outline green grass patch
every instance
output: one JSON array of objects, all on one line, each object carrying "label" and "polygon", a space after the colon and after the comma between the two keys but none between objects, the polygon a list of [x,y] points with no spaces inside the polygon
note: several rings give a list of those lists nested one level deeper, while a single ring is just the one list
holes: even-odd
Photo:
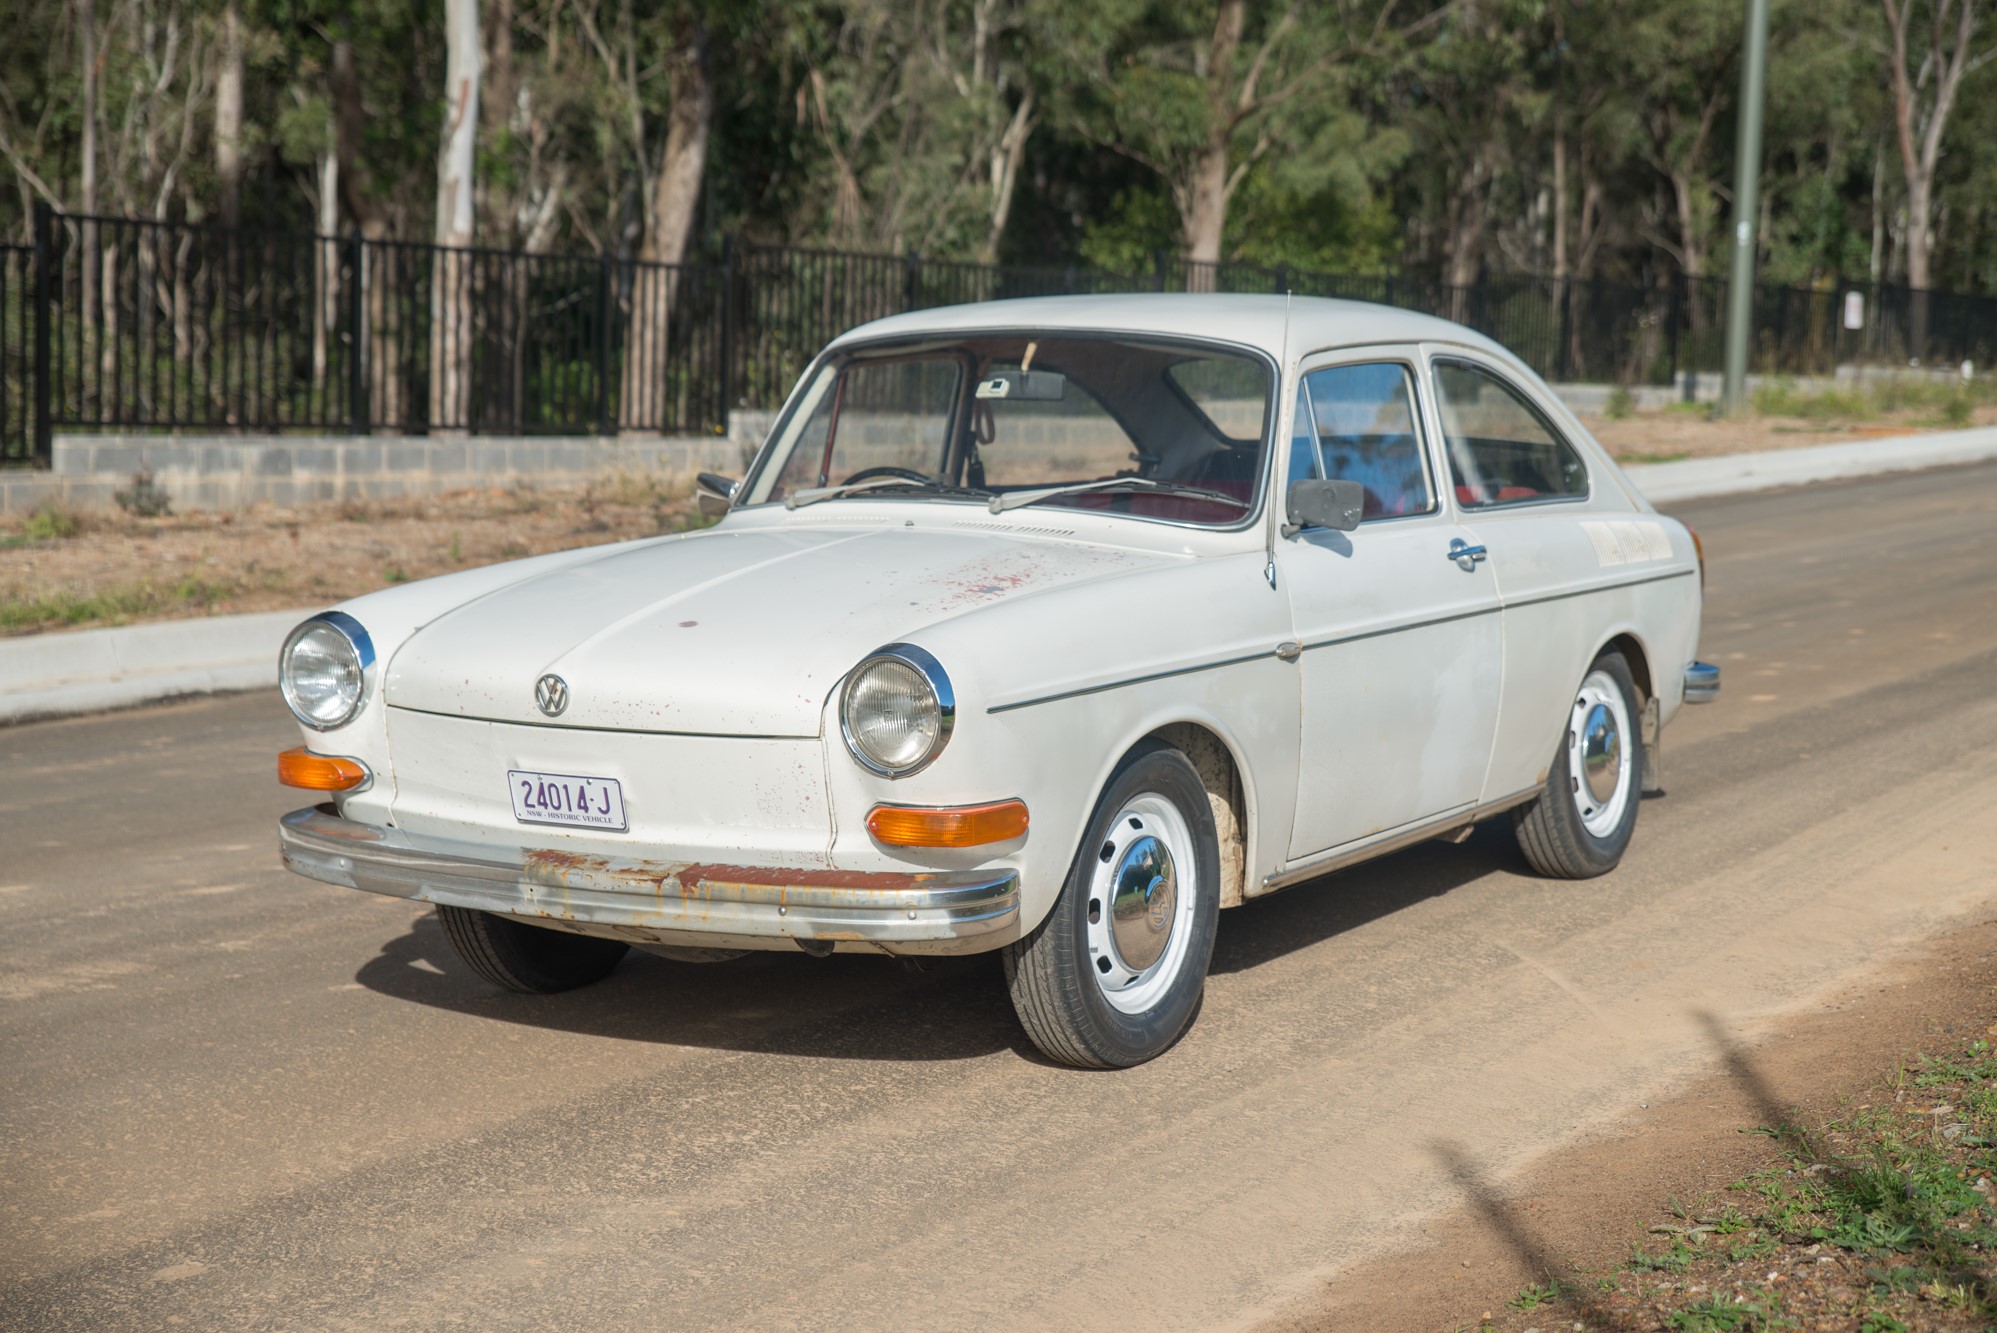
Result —
[{"label": "green grass patch", "polygon": [[1924,424],[1969,427],[1979,406],[1997,402],[1997,378],[1985,376],[1968,380],[1905,376],[1894,376],[1856,384],[1806,388],[1786,379],[1759,384],[1750,398],[1758,415],[1795,418],[1823,424],[1857,424],[1903,413],[1917,413]]},{"label": "green grass patch", "polygon": [[16,634],[38,629],[121,623],[132,619],[202,610],[235,594],[235,587],[191,576],[169,584],[140,583],[111,588],[88,594],[0,595],[0,633]]}]

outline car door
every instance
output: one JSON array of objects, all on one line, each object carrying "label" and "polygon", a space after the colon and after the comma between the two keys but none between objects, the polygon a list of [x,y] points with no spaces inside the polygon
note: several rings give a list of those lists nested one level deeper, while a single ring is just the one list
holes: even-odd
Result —
[{"label": "car door", "polygon": [[1327,353],[1305,360],[1295,397],[1288,480],[1317,476],[1359,481],[1368,493],[1362,522],[1351,532],[1307,528],[1280,540],[1275,564],[1293,616],[1302,691],[1300,765],[1289,855],[1293,862],[1478,802],[1483,786],[1499,709],[1501,649],[1499,602],[1489,571],[1473,555],[1478,536],[1458,520],[1441,490],[1439,461],[1426,430],[1414,348]]},{"label": "car door", "polygon": [[1428,357],[1440,436],[1456,507],[1475,528],[1487,549],[1489,574],[1504,600],[1504,698],[1486,799],[1495,800],[1542,785],[1587,662],[1605,633],[1603,591],[1670,569],[1671,539],[1665,525],[1644,513],[1605,513],[1588,502],[1596,482],[1581,451],[1565,438],[1547,407],[1501,364],[1463,349],[1431,347]]}]

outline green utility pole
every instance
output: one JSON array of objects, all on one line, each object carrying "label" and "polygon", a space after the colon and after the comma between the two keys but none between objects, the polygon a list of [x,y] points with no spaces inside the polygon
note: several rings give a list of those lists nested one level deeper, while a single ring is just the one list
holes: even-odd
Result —
[{"label": "green utility pole", "polygon": [[1748,0],[1737,140],[1732,245],[1725,352],[1724,413],[1737,416],[1746,406],[1745,383],[1752,323],[1759,183],[1762,161],[1762,132],[1769,0]]}]

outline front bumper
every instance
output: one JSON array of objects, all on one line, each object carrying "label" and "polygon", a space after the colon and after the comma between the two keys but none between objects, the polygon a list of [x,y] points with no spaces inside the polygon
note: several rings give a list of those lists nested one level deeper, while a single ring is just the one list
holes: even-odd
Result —
[{"label": "front bumper", "polygon": [[711,948],[804,948],[814,953],[839,942],[892,953],[966,953],[992,949],[1016,937],[1020,910],[1018,876],[1011,870],[941,873],[808,870],[631,859],[559,850],[496,846],[428,836],[346,820],[323,806],[293,811],[280,819],[281,852],[290,870],[328,883],[421,901],[513,915],[537,925],[636,942]]}]

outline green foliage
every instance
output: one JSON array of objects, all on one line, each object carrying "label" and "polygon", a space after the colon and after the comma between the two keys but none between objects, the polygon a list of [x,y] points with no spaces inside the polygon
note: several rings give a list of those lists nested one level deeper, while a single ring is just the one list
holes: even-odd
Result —
[{"label": "green foliage", "polygon": [[114,501],[123,511],[136,517],[161,517],[171,513],[171,500],[165,489],[157,485],[150,467],[143,466],[133,475],[131,488],[114,492]]},{"label": "green foliage", "polygon": [[1571,1289],[1556,1279],[1549,1278],[1546,1282],[1529,1284],[1507,1303],[1508,1307],[1516,1310],[1529,1311],[1555,1300]]},{"label": "green foliage", "polygon": [[169,584],[141,583],[120,586],[93,593],[44,592],[22,595],[0,594],[0,634],[44,628],[120,622],[150,616],[177,614],[202,609],[232,594],[233,586],[190,576]]},{"label": "green foliage", "polygon": [[23,527],[23,535],[32,541],[58,540],[74,536],[81,529],[78,520],[54,499],[49,499],[30,514]]},{"label": "green foliage", "polygon": [[1618,383],[1609,394],[1604,407],[1604,415],[1612,420],[1620,420],[1628,418],[1635,410],[1634,399],[1627,386]]},{"label": "green foliage", "polygon": [[[1713,274],[1724,265],[1740,39],[1738,0],[1571,3],[1548,0],[1246,1],[1235,43],[1223,0],[770,0],[665,0],[640,6],[514,0],[504,35],[489,29],[476,158],[478,241],[581,253],[640,251],[684,74],[703,69],[713,98],[695,244],[711,249],[722,233],[959,259],[1090,263],[1134,276],[1202,234],[1229,260],[1335,272],[1446,275],[1553,269],[1555,215],[1566,218],[1566,259],[1600,276],[1635,280],[1663,261]],[[376,0],[237,0],[245,37],[244,221],[298,230],[317,225],[321,167],[340,143],[336,50],[354,53],[350,133],[339,186],[339,224],[412,240],[432,234],[446,52],[441,8]],[[1877,0],[1772,0],[1760,271],[1771,281],[1815,286],[1905,264],[1896,230],[1905,207]],[[207,221],[220,212],[214,85],[221,58],[221,6],[209,0],[150,0],[138,9],[97,5],[99,209]],[[35,198],[81,207],[82,39],[74,0],[19,0],[0,48],[0,135],[14,188],[0,192],[0,232],[24,239]],[[1945,128],[1936,189],[1938,286],[1997,291],[1997,62],[1969,73]],[[1955,425],[1974,413],[1952,399],[1931,404],[1938,421]],[[1657,351],[1631,348],[1627,373],[1645,375]],[[1564,151],[1564,198],[1554,194],[1555,142]]]},{"label": "green foliage", "polygon": [[1781,1299],[1773,1293],[1763,1293],[1754,1298],[1740,1298],[1718,1295],[1682,1306],[1666,1317],[1665,1327],[1684,1333],[1731,1333],[1735,1330],[1761,1330],[1779,1327]]}]

